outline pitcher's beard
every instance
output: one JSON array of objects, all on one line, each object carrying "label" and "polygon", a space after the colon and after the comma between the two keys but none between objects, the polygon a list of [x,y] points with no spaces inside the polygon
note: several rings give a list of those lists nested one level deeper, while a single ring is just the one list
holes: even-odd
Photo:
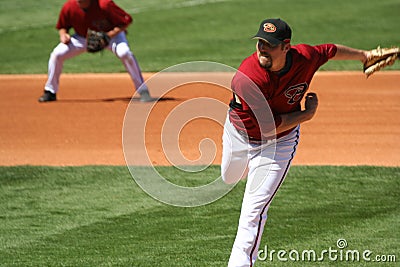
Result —
[{"label": "pitcher's beard", "polygon": [[268,70],[272,67],[272,61],[271,57],[270,57],[266,55],[260,55],[259,58],[259,62],[260,66]]}]

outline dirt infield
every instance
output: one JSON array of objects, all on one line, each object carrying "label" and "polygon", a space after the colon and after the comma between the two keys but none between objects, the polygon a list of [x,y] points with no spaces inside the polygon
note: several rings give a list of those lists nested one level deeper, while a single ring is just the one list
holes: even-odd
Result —
[{"label": "dirt infield", "polygon": [[[139,125],[132,134],[138,134],[138,141],[144,129],[140,122],[146,117],[149,106],[153,107],[154,103],[140,103],[136,98],[130,99],[133,93],[132,84],[127,74],[63,74],[57,102],[39,104],[37,100],[41,93],[47,75],[0,75],[0,104],[1,108],[0,123],[0,165],[6,166],[13,165],[125,165],[122,141],[122,129],[126,110],[129,104],[134,115],[129,123]],[[367,165],[400,166],[400,72],[388,71],[375,74],[367,80],[360,72],[318,72],[310,87],[310,91],[318,92],[320,104],[316,117],[311,121],[303,125],[301,140],[294,164],[309,165]],[[162,126],[166,119],[167,114],[189,100],[199,98],[213,98],[226,104],[230,97],[229,91],[216,89],[213,85],[201,84],[187,84],[179,90],[173,90],[162,98],[154,107],[145,127],[145,144],[151,163],[159,165],[170,165],[163,151],[169,140],[177,142],[184,157],[194,160],[200,156],[199,143],[205,138],[210,138],[215,143],[215,155],[211,163],[220,164],[222,126],[210,119],[196,119],[181,128],[179,136],[171,136],[161,137]],[[137,165],[147,164],[146,155],[143,151],[132,151]],[[151,88],[153,95],[159,96],[161,92],[156,88]],[[225,115],[219,111],[214,113],[219,119]],[[203,106],[203,110],[212,112],[210,106]]]}]

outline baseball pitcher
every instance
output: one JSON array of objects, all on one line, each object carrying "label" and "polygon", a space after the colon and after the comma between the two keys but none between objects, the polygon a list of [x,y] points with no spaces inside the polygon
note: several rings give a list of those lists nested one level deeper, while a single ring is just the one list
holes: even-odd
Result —
[{"label": "baseball pitcher", "polygon": [[[272,200],[286,176],[296,152],[299,141],[301,123],[311,120],[317,111],[318,103],[317,94],[307,91],[316,71],[329,60],[359,60],[364,66],[364,73],[368,76],[386,66],[394,63],[399,55],[399,48],[382,49],[380,48],[369,51],[356,49],[337,44],[324,44],[312,46],[305,44],[291,45],[292,31],[288,24],[280,19],[267,19],[262,21],[257,33],[254,38],[257,42],[255,52],[243,61],[233,79],[231,85],[233,93],[223,132],[223,151],[221,169],[222,179],[227,183],[235,183],[242,179],[247,177],[238,228],[228,265],[230,267],[246,267],[253,266],[257,258],[259,246],[267,217],[267,213]],[[305,97],[305,104],[303,110],[300,103]]]}]

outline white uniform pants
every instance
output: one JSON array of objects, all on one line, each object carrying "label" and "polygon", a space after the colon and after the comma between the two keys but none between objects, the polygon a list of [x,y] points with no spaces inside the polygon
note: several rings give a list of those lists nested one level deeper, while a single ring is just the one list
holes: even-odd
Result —
[{"label": "white uniform pants", "polygon": [[249,143],[246,138],[241,135],[230,122],[228,117],[224,126],[223,141],[223,151],[221,167],[222,180],[227,183],[235,183],[244,178],[248,175],[241,211],[237,233],[229,260],[228,267],[246,267],[253,266],[257,258],[258,250],[267,216],[267,212],[272,200],[283,181],[289,169],[290,165],[295,153],[299,138],[299,126],[286,136],[260,144]]},{"label": "white uniform pants", "polygon": [[[57,93],[59,86],[59,80],[62,72],[64,61],[71,58],[86,52],[86,38],[76,34],[71,36],[71,40],[68,44],[60,43],[55,47],[50,56],[48,64],[48,79],[44,89],[53,93]],[[121,32],[110,40],[110,44],[108,45],[107,49],[111,51],[122,61],[134,84],[136,89],[139,93],[142,91],[147,90],[142,74],[136,59],[130,49],[126,37],[125,32]]]}]

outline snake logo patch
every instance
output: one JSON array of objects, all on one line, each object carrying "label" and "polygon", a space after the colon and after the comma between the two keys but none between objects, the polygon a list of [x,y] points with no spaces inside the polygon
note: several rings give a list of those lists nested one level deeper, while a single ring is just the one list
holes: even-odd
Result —
[{"label": "snake logo patch", "polygon": [[276,31],[276,26],[274,24],[270,23],[266,23],[263,25],[264,29],[265,32],[269,32],[271,33]]},{"label": "snake logo patch", "polygon": [[305,81],[305,83],[303,83],[289,87],[285,92],[285,96],[289,99],[287,103],[291,105],[292,105],[300,101],[307,90],[308,89],[308,85]]}]

